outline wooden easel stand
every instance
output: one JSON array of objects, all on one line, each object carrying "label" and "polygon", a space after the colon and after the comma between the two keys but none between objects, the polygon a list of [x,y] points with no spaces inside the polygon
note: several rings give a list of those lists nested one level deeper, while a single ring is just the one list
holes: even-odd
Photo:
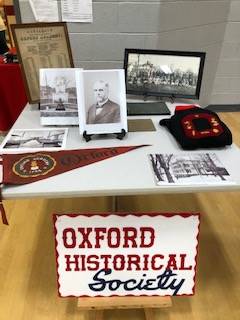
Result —
[{"label": "wooden easel stand", "polygon": [[104,310],[115,309],[137,309],[141,308],[144,309],[145,317],[146,320],[153,320],[154,314],[153,309],[171,307],[172,304],[171,297],[150,297],[145,296],[141,297],[108,297],[78,298],[78,308],[83,311],[87,310],[91,310],[95,312],[95,320],[103,320]]},{"label": "wooden easel stand", "polygon": [[[144,309],[145,317],[146,320],[154,320],[154,314],[153,309],[166,308],[172,306],[172,302],[171,297],[167,296],[166,297],[156,296],[150,297],[152,296],[143,296],[139,297],[131,296],[127,296],[121,297],[117,296],[115,297],[90,297],[78,298],[78,308],[83,311],[91,310],[95,312],[95,320],[104,320],[104,310],[117,309]],[[112,200],[112,212],[118,212],[118,197],[113,195]]]}]

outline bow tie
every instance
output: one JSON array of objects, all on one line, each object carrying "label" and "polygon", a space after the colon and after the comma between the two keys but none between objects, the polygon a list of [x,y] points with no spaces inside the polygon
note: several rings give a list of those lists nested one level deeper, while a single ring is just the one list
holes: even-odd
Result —
[{"label": "bow tie", "polygon": [[101,108],[102,110],[103,106],[104,105],[99,106],[101,105],[96,105],[96,109],[100,109]]}]

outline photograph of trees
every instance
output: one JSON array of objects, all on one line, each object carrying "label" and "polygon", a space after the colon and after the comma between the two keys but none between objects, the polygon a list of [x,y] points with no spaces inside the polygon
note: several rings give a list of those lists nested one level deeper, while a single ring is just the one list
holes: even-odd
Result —
[{"label": "photograph of trees", "polygon": [[225,181],[229,180],[230,175],[224,166],[219,160],[215,153],[200,153],[196,154],[150,154],[150,159],[154,173],[157,184],[167,183],[171,184],[182,183],[209,183],[217,181]]}]

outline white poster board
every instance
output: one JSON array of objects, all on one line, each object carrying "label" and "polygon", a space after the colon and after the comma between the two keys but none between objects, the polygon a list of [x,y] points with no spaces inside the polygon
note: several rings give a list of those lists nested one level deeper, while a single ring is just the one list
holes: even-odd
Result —
[{"label": "white poster board", "polygon": [[54,222],[59,295],[63,297],[74,296],[78,297],[83,296],[125,296],[129,295],[136,296],[151,296],[194,295],[194,289],[199,227],[199,214],[181,214],[139,213],[137,214],[107,214],[99,215],[85,214],[73,215],[69,214],[61,215],[54,215]]},{"label": "white poster board", "polygon": [[92,0],[80,0],[82,1],[76,0],[61,0],[60,3],[61,5],[62,21],[71,22],[82,22],[89,23],[93,22],[92,5]]},{"label": "white poster board", "polygon": [[76,73],[77,92],[78,100],[79,130],[81,135],[85,132],[88,134],[120,133],[123,129],[126,133],[128,131],[127,118],[126,96],[125,85],[124,70],[119,69],[107,70],[83,70]]},{"label": "white poster board", "polygon": [[49,68],[45,69],[40,69],[39,73],[40,93],[40,115],[41,125],[78,125],[79,121],[78,112],[76,74],[81,69],[75,68]]},{"label": "white poster board", "polygon": [[82,22],[89,23],[93,22],[92,4],[92,0],[80,0],[82,1],[76,0],[29,0],[30,5],[36,21],[41,22],[52,22],[56,21],[75,22]]},{"label": "white poster board", "polygon": [[39,22],[56,22],[61,21],[59,14],[58,4],[58,0],[29,0],[30,5],[32,9],[34,16],[35,20]]}]

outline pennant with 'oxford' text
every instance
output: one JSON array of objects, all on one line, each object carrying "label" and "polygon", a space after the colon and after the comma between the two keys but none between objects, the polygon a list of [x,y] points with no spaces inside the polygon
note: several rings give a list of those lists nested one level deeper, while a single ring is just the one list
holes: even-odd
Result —
[{"label": "pennant with 'oxford' text", "polygon": [[[31,153],[13,154],[2,154],[2,160],[3,174],[2,183],[6,185],[21,185],[30,183],[44,179],[78,168],[97,162],[120,155],[127,152],[143,147],[148,145],[140,145],[136,146],[127,146],[104,148],[81,149],[75,150],[54,151],[50,152],[43,151]],[[4,215],[4,209],[1,202],[0,207],[2,214],[3,222],[7,225]]]}]

